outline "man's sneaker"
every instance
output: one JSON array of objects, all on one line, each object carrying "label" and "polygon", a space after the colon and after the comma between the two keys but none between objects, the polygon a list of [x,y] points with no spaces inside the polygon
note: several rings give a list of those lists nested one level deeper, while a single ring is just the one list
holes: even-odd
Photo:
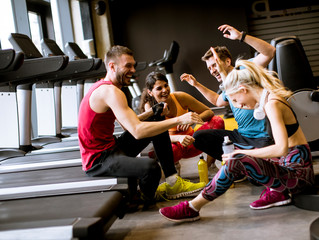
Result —
[{"label": "man's sneaker", "polygon": [[165,182],[161,184],[160,184],[157,189],[155,193],[155,197],[154,198],[156,201],[167,200],[166,197],[166,185],[169,185]]},{"label": "man's sneaker", "polygon": [[193,183],[188,180],[182,179],[181,177],[177,176],[177,180],[173,187],[166,183],[166,197],[169,199],[175,199],[187,196],[200,191],[206,186],[206,183],[202,182],[198,183]]},{"label": "man's sneaker", "polygon": [[264,209],[273,207],[278,206],[286,205],[290,203],[291,201],[291,199],[288,194],[282,193],[283,192],[272,191],[268,188],[261,193],[260,198],[261,199],[257,200],[250,204],[250,208],[255,209]]},{"label": "man's sneaker", "polygon": [[199,212],[196,211],[189,207],[189,205],[188,201],[184,201],[186,202],[182,202],[175,206],[162,208],[159,211],[160,214],[167,219],[174,222],[186,222],[195,221],[200,219]]}]

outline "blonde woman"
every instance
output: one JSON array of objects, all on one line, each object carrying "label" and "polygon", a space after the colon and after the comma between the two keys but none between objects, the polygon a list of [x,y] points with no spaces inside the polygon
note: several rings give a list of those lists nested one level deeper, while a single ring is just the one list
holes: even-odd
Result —
[{"label": "blonde woman", "polygon": [[224,77],[224,86],[226,93],[236,107],[246,109],[254,109],[254,117],[260,119],[265,117],[268,124],[268,130],[274,139],[274,144],[262,148],[245,150],[243,149],[236,149],[232,154],[224,154],[222,157],[226,163],[211,181],[196,198],[189,202],[185,201],[175,206],[160,209],[160,214],[169,220],[178,222],[193,221],[200,219],[199,212],[202,207],[227,191],[234,181],[242,174],[252,179],[265,186],[266,188],[259,199],[249,205],[253,209],[262,209],[289,204],[291,201],[290,195],[303,191],[307,186],[311,186],[314,182],[314,176],[311,153],[305,137],[299,125],[295,114],[286,100],[292,93],[284,88],[281,84],[280,80],[275,77],[264,69],[250,61],[238,60],[234,69],[227,76],[214,49],[210,48],[214,53],[218,69]]}]

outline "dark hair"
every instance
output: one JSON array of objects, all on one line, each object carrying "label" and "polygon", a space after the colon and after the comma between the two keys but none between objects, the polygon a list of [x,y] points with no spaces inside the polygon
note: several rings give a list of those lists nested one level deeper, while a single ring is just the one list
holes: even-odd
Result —
[{"label": "dark hair", "polygon": [[164,82],[168,83],[168,81],[166,77],[163,73],[157,72],[150,72],[146,77],[145,84],[145,88],[144,88],[142,93],[141,96],[139,107],[138,109],[140,113],[145,112],[145,105],[147,102],[152,106],[156,104],[157,103],[154,97],[150,96],[147,91],[148,90],[152,91],[157,80],[158,81],[166,81]]},{"label": "dark hair", "polygon": [[133,51],[128,48],[123,46],[117,45],[115,45],[111,47],[111,48],[106,54],[104,62],[106,67],[107,67],[109,62],[112,60],[114,60],[124,54],[128,55],[133,56]]},{"label": "dark hair", "polygon": [[[226,60],[228,57],[231,61],[231,65],[232,63],[232,58],[231,54],[228,49],[224,46],[218,46],[214,47],[214,48],[219,57],[222,61],[226,61]],[[203,61],[207,61],[211,56],[212,58],[213,54],[211,50],[209,49],[204,55],[201,59]]]}]

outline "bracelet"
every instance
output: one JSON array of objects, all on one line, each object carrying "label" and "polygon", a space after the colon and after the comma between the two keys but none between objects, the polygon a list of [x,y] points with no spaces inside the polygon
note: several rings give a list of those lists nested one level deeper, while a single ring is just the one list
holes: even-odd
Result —
[{"label": "bracelet", "polygon": [[243,42],[247,34],[245,31],[243,31],[241,32],[242,36],[240,40],[240,42]]}]

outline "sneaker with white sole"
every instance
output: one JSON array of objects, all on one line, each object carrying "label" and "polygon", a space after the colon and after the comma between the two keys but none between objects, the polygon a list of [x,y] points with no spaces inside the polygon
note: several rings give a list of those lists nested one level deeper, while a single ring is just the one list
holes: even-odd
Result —
[{"label": "sneaker with white sole", "polygon": [[186,202],[182,202],[175,206],[169,207],[165,207],[160,209],[159,212],[162,216],[168,220],[175,222],[189,222],[199,220],[200,218],[199,212],[196,211],[189,207],[189,205],[188,201],[184,201]]},{"label": "sneaker with white sole", "polygon": [[250,204],[250,208],[257,210],[261,209],[265,209],[277,206],[282,206],[291,203],[291,199],[288,194],[286,194],[282,192],[272,191],[268,188],[261,193],[260,198],[261,199],[257,200]]},{"label": "sneaker with white sole", "polygon": [[205,182],[193,183],[178,176],[177,175],[177,180],[175,184],[172,186],[170,186],[167,182],[166,185],[166,195],[168,199],[175,199],[188,196],[198,192],[202,190],[206,185],[206,183]]}]

